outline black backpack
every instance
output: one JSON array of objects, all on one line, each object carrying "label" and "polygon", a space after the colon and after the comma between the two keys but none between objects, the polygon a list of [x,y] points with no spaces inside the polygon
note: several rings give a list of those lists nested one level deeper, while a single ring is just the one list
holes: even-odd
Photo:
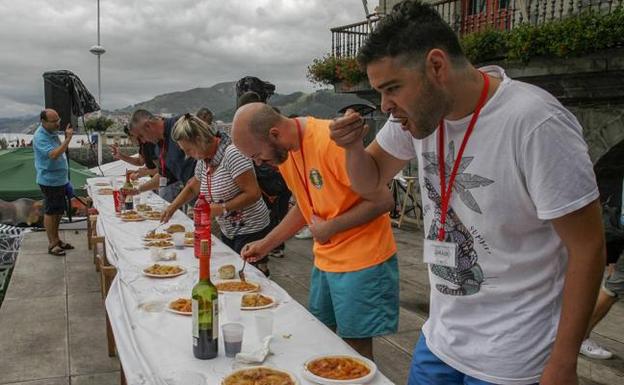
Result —
[{"label": "black backpack", "polygon": [[252,76],[247,76],[240,79],[236,84],[237,101],[243,94],[247,92],[252,91],[258,94],[261,100],[261,102],[266,103],[269,98],[274,94],[276,86],[271,83]]},{"label": "black backpack", "polygon": [[277,169],[269,165],[265,164],[258,166],[254,164],[254,167],[259,186],[263,193],[268,197],[274,197],[282,194],[288,191],[288,188],[283,178]]}]

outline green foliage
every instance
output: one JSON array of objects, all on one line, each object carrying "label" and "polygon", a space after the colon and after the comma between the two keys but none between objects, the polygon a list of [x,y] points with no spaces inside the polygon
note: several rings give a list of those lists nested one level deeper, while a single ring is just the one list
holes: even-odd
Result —
[{"label": "green foliage", "polygon": [[[86,147],[74,148],[69,148],[69,155],[70,159],[86,167],[91,168],[97,166],[97,147],[92,148],[85,146]],[[102,147],[102,164],[106,164],[115,160],[112,155],[112,152],[109,146],[106,145]],[[138,151],[138,147],[129,146],[121,148],[124,154],[136,154]]]},{"label": "green foliage", "polygon": [[500,58],[505,55],[507,31],[489,29],[487,30],[466,35],[461,40],[463,49],[467,57],[473,62],[479,62],[496,58]]},{"label": "green foliage", "polygon": [[[606,49],[624,46],[624,6],[620,5],[607,14],[593,11],[585,11],[578,15],[537,25],[521,24],[508,31],[490,29],[465,35],[460,40],[465,53],[472,63],[481,63],[487,61],[504,59],[527,63],[533,57],[549,57],[566,58],[584,55]],[[308,79],[314,83],[329,85],[341,82],[352,85],[366,79],[366,74],[360,70],[354,58],[340,58],[327,55],[321,59],[315,59],[308,69]]]},{"label": "green foliage", "polygon": [[607,14],[591,11],[586,11],[576,16],[550,22],[535,26],[527,24],[519,25],[509,31],[497,32],[502,36],[500,40],[492,42],[485,38],[480,38],[478,33],[466,36],[462,41],[468,57],[472,62],[477,63],[488,60],[498,59],[491,52],[497,50],[501,50],[505,59],[526,62],[535,57],[549,57],[566,58],[585,55],[594,52],[619,46],[624,45],[624,7],[619,6]]},{"label": "green foliage", "polygon": [[104,116],[98,116],[100,117],[91,118],[85,122],[85,127],[87,131],[105,132],[106,130],[114,124],[114,121]]},{"label": "green foliage", "polygon": [[0,149],[2,149],[3,150],[8,148],[8,142],[6,138],[0,138]]},{"label": "green foliage", "polygon": [[360,68],[355,58],[349,57],[338,57],[327,55],[321,59],[314,59],[312,64],[308,68],[307,78],[312,82],[324,85],[331,85],[339,82],[343,82],[347,85],[354,85],[366,79],[366,74]]}]

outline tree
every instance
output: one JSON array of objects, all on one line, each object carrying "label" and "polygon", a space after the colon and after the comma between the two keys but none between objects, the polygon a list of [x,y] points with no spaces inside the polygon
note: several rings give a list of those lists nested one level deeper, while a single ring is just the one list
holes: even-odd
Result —
[{"label": "tree", "polygon": [[104,116],[100,116],[98,117],[89,119],[85,123],[85,129],[88,131],[104,132],[114,124],[114,121]]},{"label": "tree", "polygon": [[8,148],[8,143],[6,139],[7,138],[0,138],[0,149],[4,149],[3,150]]}]

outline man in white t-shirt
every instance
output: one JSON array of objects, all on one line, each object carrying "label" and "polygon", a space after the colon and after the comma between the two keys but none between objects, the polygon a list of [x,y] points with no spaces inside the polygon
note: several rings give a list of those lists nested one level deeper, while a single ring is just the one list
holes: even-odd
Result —
[{"label": "man in white t-shirt", "polygon": [[412,159],[417,158],[424,216],[425,253],[431,285],[430,313],[414,352],[409,385],[514,384],[570,385],[579,383],[576,372],[577,355],[594,304],[604,265],[604,243],[595,177],[579,123],[553,96],[536,87],[508,78],[501,67],[492,66],[476,69],[466,60],[455,34],[429,5],[407,0],[381,21],[361,49],[357,60],[366,69],[371,86],[381,93],[383,110],[393,115],[367,149],[361,141],[367,129],[360,116],[352,112],[332,123],[332,138],[346,150],[349,175],[355,191],[365,194],[387,183]]}]

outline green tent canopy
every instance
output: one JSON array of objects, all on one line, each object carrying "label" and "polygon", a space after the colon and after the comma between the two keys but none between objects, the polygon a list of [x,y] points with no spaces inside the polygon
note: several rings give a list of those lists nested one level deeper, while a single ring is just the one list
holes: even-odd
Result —
[{"label": "green tent canopy", "polygon": [[[7,201],[12,201],[20,198],[43,199],[43,196],[38,185],[36,183],[36,173],[34,165],[34,152],[32,147],[0,150],[0,199]],[[86,179],[96,176],[85,167],[75,162],[70,159],[70,179],[74,187],[75,193],[77,196],[85,195],[85,191],[83,187],[86,183]]]}]

